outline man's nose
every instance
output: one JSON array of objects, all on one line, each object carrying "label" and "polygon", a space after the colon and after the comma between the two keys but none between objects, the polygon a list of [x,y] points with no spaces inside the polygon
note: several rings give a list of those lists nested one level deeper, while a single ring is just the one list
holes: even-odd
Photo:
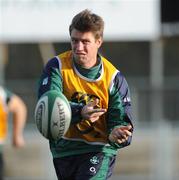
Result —
[{"label": "man's nose", "polygon": [[80,40],[76,45],[76,49],[79,50],[83,50],[83,44]]}]

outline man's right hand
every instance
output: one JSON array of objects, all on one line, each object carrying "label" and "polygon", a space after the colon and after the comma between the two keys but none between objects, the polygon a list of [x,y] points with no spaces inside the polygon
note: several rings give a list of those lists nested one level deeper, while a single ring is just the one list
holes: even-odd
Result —
[{"label": "man's right hand", "polygon": [[93,123],[94,122],[98,120],[100,116],[104,114],[107,110],[102,108],[96,108],[98,105],[99,101],[100,100],[96,99],[95,100],[90,102],[82,108],[81,114],[83,119],[88,120]]}]

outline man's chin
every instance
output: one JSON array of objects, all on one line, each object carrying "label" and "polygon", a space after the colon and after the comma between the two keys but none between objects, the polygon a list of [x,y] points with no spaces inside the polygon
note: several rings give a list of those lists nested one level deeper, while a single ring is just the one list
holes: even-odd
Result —
[{"label": "man's chin", "polygon": [[86,59],[85,55],[81,55],[79,56],[75,56],[75,59],[79,61],[85,61]]}]

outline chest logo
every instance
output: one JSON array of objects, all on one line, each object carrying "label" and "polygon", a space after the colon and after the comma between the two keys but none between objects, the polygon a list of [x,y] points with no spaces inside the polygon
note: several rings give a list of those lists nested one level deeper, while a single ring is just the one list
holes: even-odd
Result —
[{"label": "chest logo", "polygon": [[90,160],[91,163],[96,165],[97,164],[99,163],[99,160],[97,156],[93,156]]}]

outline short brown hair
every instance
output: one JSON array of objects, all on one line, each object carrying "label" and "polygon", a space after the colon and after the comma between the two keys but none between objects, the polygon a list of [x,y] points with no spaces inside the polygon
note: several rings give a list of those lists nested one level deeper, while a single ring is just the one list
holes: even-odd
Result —
[{"label": "short brown hair", "polygon": [[73,29],[75,29],[81,32],[87,32],[91,31],[94,35],[96,39],[103,37],[104,23],[103,19],[99,16],[93,13],[87,9],[84,10],[76,15],[72,20],[70,27],[69,25],[69,30],[70,36]]}]

